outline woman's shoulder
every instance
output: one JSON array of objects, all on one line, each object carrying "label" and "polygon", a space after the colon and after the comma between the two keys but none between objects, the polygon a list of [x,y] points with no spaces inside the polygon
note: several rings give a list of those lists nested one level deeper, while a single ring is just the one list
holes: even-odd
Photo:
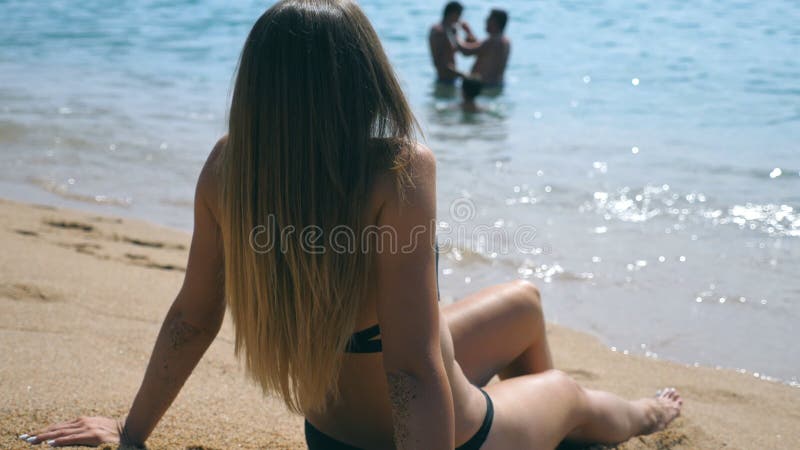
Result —
[{"label": "woman's shoulder", "polygon": [[436,160],[432,150],[421,142],[414,142],[409,145],[410,168],[422,173],[424,172],[435,171]]},{"label": "woman's shoulder", "polygon": [[404,146],[397,148],[396,158],[393,167],[380,173],[377,177],[374,190],[376,203],[382,207],[388,204],[393,204],[401,208],[405,205],[417,203],[421,198],[435,194],[436,161],[433,151],[422,143],[417,141],[398,145]]},{"label": "woman's shoulder", "polygon": [[399,170],[405,170],[411,173],[423,174],[435,169],[435,157],[431,149],[421,142],[417,141],[409,141],[394,139],[383,139],[376,140],[376,144],[381,152],[385,154],[389,160],[386,165],[386,176],[390,178]]},{"label": "woman's shoulder", "polygon": [[227,135],[223,135],[216,143],[208,155],[199,175],[195,195],[195,202],[201,201],[205,203],[212,212],[215,218],[219,219],[219,197],[221,184],[220,181],[220,172],[221,156],[227,142]]}]

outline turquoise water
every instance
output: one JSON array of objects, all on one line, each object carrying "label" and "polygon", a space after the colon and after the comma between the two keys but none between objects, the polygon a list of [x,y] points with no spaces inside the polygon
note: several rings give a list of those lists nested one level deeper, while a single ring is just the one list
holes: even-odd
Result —
[{"label": "turquoise water", "polygon": [[[757,376],[800,382],[800,351],[793,341],[800,312],[800,6],[794,1],[737,2],[505,1],[511,17],[507,32],[513,43],[506,88],[502,95],[478,99],[491,113],[467,117],[452,107],[457,100],[436,95],[425,36],[443,6],[433,1],[362,1],[387,50],[439,162],[439,215],[443,253],[440,276],[443,297],[453,300],[483,286],[514,278],[531,278],[543,288],[548,315],[558,322],[595,334],[616,350],[685,362],[741,369]],[[238,53],[249,28],[265,6],[260,2],[240,1],[0,2],[0,192],[1,196],[143,218],[190,230],[194,180],[210,148],[224,131],[228,96]],[[509,236],[526,226],[537,229],[531,244],[498,250],[479,233],[459,237],[457,231],[483,229]],[[480,31],[490,4],[466,1],[465,19]],[[471,62],[463,57],[458,64],[466,70]]]}]

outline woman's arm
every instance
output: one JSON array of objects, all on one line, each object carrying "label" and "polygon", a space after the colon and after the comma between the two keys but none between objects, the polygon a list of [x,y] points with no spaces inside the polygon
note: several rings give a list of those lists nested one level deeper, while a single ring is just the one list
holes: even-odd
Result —
[{"label": "woman's arm", "polygon": [[419,149],[412,163],[412,176],[415,186],[408,190],[404,200],[395,195],[382,206],[379,222],[382,246],[377,248],[378,317],[383,345],[383,358],[393,413],[394,435],[396,448],[454,449],[454,415],[452,395],[445,369],[440,345],[439,310],[437,303],[435,257],[433,247],[435,236],[435,161],[431,152],[424,147]]},{"label": "woman's arm", "polygon": [[197,364],[219,331],[224,317],[225,310],[223,270],[222,241],[213,206],[216,193],[215,179],[212,166],[221,145],[217,145],[199,176],[195,197],[195,224],[184,283],[162,325],[141,386],[135,398],[124,427],[124,438],[135,444],[143,443],[166,411]]},{"label": "woman's arm", "polygon": [[76,445],[97,445],[107,442],[118,442],[134,445],[142,445],[174,399],[200,359],[219,331],[224,317],[225,305],[222,273],[223,265],[220,231],[214,214],[215,180],[213,173],[213,162],[222,145],[218,144],[212,152],[199,178],[195,194],[194,229],[184,283],[165,318],[158,336],[143,380],[124,425],[111,419],[100,417],[83,418],[50,426],[34,435],[35,439],[31,443],[46,442],[53,446]]}]

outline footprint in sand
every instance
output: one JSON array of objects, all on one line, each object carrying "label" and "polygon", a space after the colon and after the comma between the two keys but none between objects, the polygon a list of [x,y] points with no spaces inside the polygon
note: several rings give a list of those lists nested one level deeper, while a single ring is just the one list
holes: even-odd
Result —
[{"label": "footprint in sand", "polygon": [[149,268],[172,271],[172,270],[185,272],[185,268],[176,265],[159,263],[150,260],[148,256],[139,254],[125,253],[125,257],[128,263]]},{"label": "footprint in sand", "polygon": [[185,250],[185,245],[176,244],[167,244],[162,242],[154,241],[148,241],[140,239],[123,236],[120,239],[125,242],[135,245],[140,246],[151,248],[167,248],[181,250]]},{"label": "footprint in sand", "polygon": [[95,216],[90,218],[91,221],[105,223],[120,224],[123,222],[121,218],[105,217],[99,216]]},{"label": "footprint in sand", "polygon": [[18,283],[12,284],[0,284],[0,297],[8,298],[14,300],[23,301],[28,300],[46,302],[57,301],[61,300],[58,296],[45,290],[38,286],[30,284]]},{"label": "footprint in sand", "polygon": [[733,391],[722,389],[711,389],[707,388],[697,389],[690,386],[680,388],[686,396],[694,396],[697,398],[704,398],[704,400],[718,404],[731,403],[739,404],[748,402],[748,398],[744,395]]},{"label": "footprint in sand", "polygon": [[98,250],[102,248],[100,245],[92,243],[79,243],[72,246],[78,252],[92,255],[96,255],[95,250]]},{"label": "footprint in sand", "polygon": [[177,271],[185,272],[185,268],[180,266],[169,264],[162,264],[151,262],[147,264],[146,263],[146,267],[158,269],[162,270]]},{"label": "footprint in sand", "polygon": [[85,232],[90,232],[94,230],[94,226],[78,222],[65,221],[55,220],[45,220],[44,223],[49,226],[58,228],[79,230]]},{"label": "footprint in sand", "polygon": [[98,254],[97,251],[103,248],[99,245],[94,243],[86,242],[73,243],[65,242],[57,242],[56,244],[63,247],[67,248],[72,249],[79,253],[95,256],[102,259],[108,259],[108,256]]}]

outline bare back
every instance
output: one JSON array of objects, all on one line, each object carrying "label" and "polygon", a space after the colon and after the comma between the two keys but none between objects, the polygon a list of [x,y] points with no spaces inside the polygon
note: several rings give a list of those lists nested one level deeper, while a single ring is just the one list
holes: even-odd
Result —
[{"label": "bare back", "polygon": [[478,52],[476,60],[472,68],[472,73],[480,76],[482,81],[488,85],[495,85],[502,84],[506,67],[510,53],[510,41],[504,36],[501,35],[497,36],[491,36],[482,43]]},{"label": "bare back", "polygon": [[[332,437],[356,445],[361,448],[394,448],[392,410],[384,363],[385,353],[346,353],[339,378],[340,401],[328,405],[328,409],[322,413],[308,413],[307,418],[313,425]],[[397,222],[396,217],[402,217],[402,221],[426,221],[425,208],[420,205],[424,197],[433,196],[435,203],[435,164],[431,150],[419,145],[411,167],[415,186],[405,199],[400,200],[392,177],[388,172],[378,177],[373,188],[368,214],[371,219],[370,224],[382,227],[391,226],[398,230],[403,230],[407,224]],[[457,443],[465,441],[479,427],[484,415],[483,400],[478,390],[468,381],[455,359],[452,336],[445,320],[440,320],[438,326],[442,357],[451,388],[456,416],[455,438]],[[380,304],[395,296],[381,288],[391,283],[375,283],[362,306],[354,332],[379,323],[383,332],[391,326],[394,318],[380,312],[388,308]],[[398,274],[398,283],[404,283],[403,274]],[[403,209],[402,214],[395,211],[398,206]],[[429,247],[429,253],[433,256],[433,249]],[[431,274],[435,281],[435,269]]]},{"label": "bare back", "polygon": [[433,63],[437,72],[437,78],[441,81],[452,81],[456,79],[455,70],[455,56],[456,48],[447,33],[447,31],[441,23],[432,26],[429,35],[429,41],[430,51]]}]

